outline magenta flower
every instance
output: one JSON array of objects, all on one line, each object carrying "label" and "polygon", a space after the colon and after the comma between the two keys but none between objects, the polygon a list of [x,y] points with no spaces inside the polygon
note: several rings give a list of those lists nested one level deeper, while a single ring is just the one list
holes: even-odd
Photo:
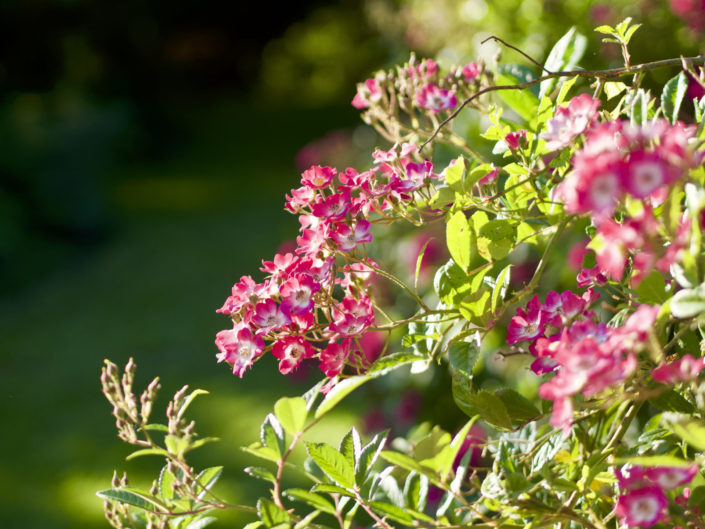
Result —
[{"label": "magenta flower", "polygon": [[314,306],[313,294],[319,291],[321,287],[320,283],[315,282],[311,276],[306,274],[298,274],[294,277],[292,277],[282,284],[280,288],[280,295],[283,299],[281,309],[283,313],[290,313],[301,314],[309,312]]},{"label": "magenta flower", "polygon": [[328,377],[333,378],[341,373],[350,355],[354,342],[350,339],[344,339],[341,344],[333,343],[329,344],[320,354],[320,368]]},{"label": "magenta flower", "polygon": [[315,189],[320,189],[326,187],[331,184],[336,175],[336,168],[329,167],[313,166],[302,173],[301,179],[301,183],[305,186]]},{"label": "magenta flower", "polygon": [[685,355],[672,363],[662,365],[652,370],[651,373],[655,381],[666,384],[674,384],[696,379],[705,365],[705,358],[701,357],[696,359],[690,354]]},{"label": "magenta flower", "polygon": [[520,341],[531,341],[543,334],[547,321],[545,313],[541,310],[541,306],[536,295],[527,305],[528,312],[518,307],[516,314],[509,323],[506,336],[507,344],[512,345]]},{"label": "magenta flower", "polygon": [[652,526],[659,522],[664,516],[664,511],[667,504],[667,498],[660,488],[653,486],[647,486],[642,488],[630,491],[620,497],[615,507],[615,511],[622,522],[629,527],[638,527],[647,528]]},{"label": "magenta flower", "polygon": [[276,330],[292,322],[291,321],[289,314],[283,311],[281,307],[272,299],[268,299],[265,301],[257,304],[252,319],[253,324],[258,326],[261,332],[266,334],[272,330]]},{"label": "magenta flower", "polygon": [[649,468],[645,471],[645,475],[649,480],[663,489],[669,490],[679,487],[688,483],[694,478],[698,471],[698,465],[694,464],[683,467],[659,467]]},{"label": "magenta flower", "polygon": [[418,105],[422,108],[431,109],[434,113],[438,113],[444,110],[449,110],[455,108],[458,102],[454,91],[450,90],[442,89],[432,83],[428,83],[417,94],[416,100]]},{"label": "magenta flower", "polygon": [[372,103],[375,103],[381,100],[382,96],[382,92],[378,81],[374,78],[370,78],[363,83],[357,84],[357,92],[353,99],[351,105],[358,109],[361,109],[370,107]]},{"label": "magenta flower", "polygon": [[526,144],[526,130],[522,129],[518,131],[507,134],[504,138],[504,141],[507,145],[510,150],[517,150],[522,147]]},{"label": "magenta flower", "polygon": [[556,111],[555,116],[546,123],[546,131],[538,136],[546,141],[546,148],[551,151],[560,149],[571,144],[574,138],[584,132],[596,117],[600,101],[591,97],[586,93],[571,99],[567,107],[559,107]]},{"label": "magenta flower", "polygon": [[462,67],[461,72],[463,76],[465,81],[469,83],[477,78],[481,72],[481,68],[476,62],[472,62],[467,64]]},{"label": "magenta flower", "polygon": [[303,359],[310,358],[315,355],[315,351],[311,345],[302,337],[296,337],[288,336],[276,342],[273,347],[272,354],[280,360],[279,365],[279,369],[282,374],[288,374],[292,371],[297,368]]},{"label": "magenta flower", "polygon": [[335,225],[331,233],[331,238],[336,244],[339,250],[344,251],[350,251],[356,248],[358,244],[372,241],[372,234],[370,233],[371,225],[369,221],[361,220],[356,223],[354,229],[347,224],[341,223]]},{"label": "magenta flower", "polygon": [[247,368],[253,364],[255,359],[262,354],[264,347],[264,343],[261,337],[257,335],[253,335],[249,328],[236,324],[233,329],[221,331],[217,333],[215,343],[221,353],[217,355],[218,362],[226,362],[233,365],[233,373],[241,378]]},{"label": "magenta flower", "polygon": [[669,175],[669,167],[665,160],[657,153],[653,152],[638,151],[631,153],[627,162],[626,170],[622,175],[624,188],[632,195],[638,198],[645,198],[653,193],[670,180]]}]

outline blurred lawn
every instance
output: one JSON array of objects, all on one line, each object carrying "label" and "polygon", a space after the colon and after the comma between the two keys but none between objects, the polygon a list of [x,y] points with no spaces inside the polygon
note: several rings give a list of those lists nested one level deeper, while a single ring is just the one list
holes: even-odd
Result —
[{"label": "blurred lawn", "polygon": [[[2,435],[0,442],[0,528],[107,528],[95,490],[109,487],[112,469],[126,470],[136,484],[147,485],[161,464],[156,458],[124,462],[131,449],[116,440],[109,406],[100,393],[98,376],[104,357],[123,365],[131,355],[138,364],[136,388],[140,390],[155,376],[162,376],[162,406],[171,394],[185,383],[211,391],[191,408],[200,434],[221,437],[222,442],[194,453],[194,466],[226,464],[220,493],[232,502],[248,502],[262,487],[240,471],[245,462],[238,447],[256,440],[258,425],[279,396],[301,394],[307,386],[288,382],[268,359],[240,380],[215,362],[214,334],[229,325],[226,318],[213,312],[221,305],[233,283],[243,274],[257,275],[261,258],[270,259],[281,242],[296,235],[297,220],[283,211],[284,193],[297,184],[294,156],[304,144],[331,129],[356,123],[356,116],[348,107],[300,111],[258,107],[247,101],[223,101],[180,109],[176,120],[189,135],[178,154],[163,162],[116,168],[113,196],[121,219],[115,237],[70,264],[51,271],[46,280],[0,302],[0,351],[3,363],[0,371]],[[238,526],[242,523],[229,516],[215,527]],[[329,423],[325,435],[337,436],[340,429]],[[352,419],[341,415],[340,428]]]}]

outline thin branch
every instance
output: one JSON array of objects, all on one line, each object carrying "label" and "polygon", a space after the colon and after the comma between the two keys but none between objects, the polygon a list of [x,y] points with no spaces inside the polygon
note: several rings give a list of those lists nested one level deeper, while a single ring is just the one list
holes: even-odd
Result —
[{"label": "thin branch", "polygon": [[487,93],[503,90],[522,90],[536,85],[546,80],[564,77],[582,77],[602,79],[602,80],[619,78],[628,75],[632,75],[636,73],[650,71],[655,69],[679,65],[684,63],[691,64],[705,63],[705,56],[695,56],[697,57],[666,59],[635,65],[628,69],[624,67],[600,70],[584,70],[560,71],[551,73],[527,82],[510,85],[498,85],[486,87],[467,98],[458,106],[452,114],[442,121],[427,140],[421,146],[419,151],[423,150],[441,131],[444,127],[458,115],[462,109],[474,100]]},{"label": "thin branch", "polygon": [[516,51],[547,73],[549,75],[554,73],[546,68],[530,56],[524,52],[520,49],[508,43],[502,39],[496,36],[492,35],[483,40],[480,44],[483,44],[491,40],[497,41],[503,44],[503,45]]}]

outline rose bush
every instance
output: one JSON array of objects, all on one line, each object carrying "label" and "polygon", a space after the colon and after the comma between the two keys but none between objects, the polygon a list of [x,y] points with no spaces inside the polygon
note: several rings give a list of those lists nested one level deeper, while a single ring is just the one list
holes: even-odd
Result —
[{"label": "rose bush", "polygon": [[[113,488],[99,492],[112,526],[193,529],[207,526],[218,509],[241,509],[257,517],[247,528],[362,527],[487,528],[704,526],[705,478],[701,472],[705,442],[705,384],[701,384],[705,265],[701,233],[705,226],[704,99],[686,99],[689,85],[704,86],[703,56],[631,65],[628,45],[638,27],[627,20],[615,27],[597,27],[621,52],[625,66],[591,72],[574,67],[586,49],[586,38],[571,29],[554,47],[544,65],[525,66],[476,62],[445,69],[431,59],[415,59],[360,83],[352,103],[391,146],[375,150],[366,168],[310,167],[286,197],[285,208],[298,217],[300,228],[295,249],[263,261],[260,277],[242,276],[220,310],[233,324],[216,335],[217,358],[241,378],[270,352],[286,376],[313,364],[321,370],[314,386],[300,397],[281,397],[261,426],[259,440],[243,449],[259,464],[245,469],[251,477],[269,482],[270,494],[252,506],[232,505],[212,493],[220,466],[198,472],[186,461],[186,453],[213,440],[198,436],[183,414],[200,391],[179,391],[168,405],[166,425],[149,418],[158,389],[157,379],[137,398],[132,391],[133,362],[123,372],[107,361],[101,379],[122,439],[138,448],[130,457],[157,455],[167,461],[150,491],[129,487],[125,478],[114,477]],[[334,446],[311,439],[308,431],[350,394],[380,384],[374,424],[384,423],[384,380],[421,380],[394,411],[393,428],[370,436],[353,428]],[[467,417],[460,426],[438,415],[425,423],[421,407],[444,397]],[[681,69],[656,95],[641,87],[651,70]],[[482,115],[487,127],[481,138],[468,137],[459,125],[464,112]],[[410,230],[416,238],[414,256],[401,263],[390,249]],[[441,225],[448,256],[431,244]],[[303,444],[308,455],[301,464],[291,456]],[[431,261],[433,281],[423,280]]]}]

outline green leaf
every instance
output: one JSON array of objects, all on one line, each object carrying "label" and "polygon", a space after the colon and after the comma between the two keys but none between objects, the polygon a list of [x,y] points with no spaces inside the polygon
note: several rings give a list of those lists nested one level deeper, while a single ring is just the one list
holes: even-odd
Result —
[{"label": "green leaf", "polygon": [[217,518],[210,516],[203,517],[199,517],[188,524],[184,529],[203,529],[217,520]]},{"label": "green leaf", "polygon": [[164,440],[168,453],[180,456],[188,450],[190,443],[189,439],[186,437],[182,438],[175,435],[170,434],[164,437],[166,438]]},{"label": "green leaf", "polygon": [[496,309],[500,300],[503,300],[510,281],[511,273],[511,264],[509,264],[501,271],[497,278],[492,292],[491,305],[491,310],[493,313]]},{"label": "green leaf", "polygon": [[302,431],[305,425],[307,413],[306,402],[302,397],[295,397],[291,398],[285,397],[280,399],[275,403],[274,408],[275,415],[279,420],[284,430],[293,435]]},{"label": "green leaf", "polygon": [[692,413],[694,409],[693,405],[676,391],[669,389],[649,399],[649,403],[653,405],[660,410],[669,412]]},{"label": "green leaf", "polygon": [[350,497],[354,497],[354,494],[350,491],[346,489],[339,486],[327,483],[320,483],[312,486],[311,492],[323,492],[331,494],[341,494]]},{"label": "green leaf", "polygon": [[384,450],[380,453],[380,457],[386,461],[398,467],[424,475],[431,479],[433,483],[438,483],[436,474],[432,470],[422,465],[413,458],[405,454],[389,450]]},{"label": "green leaf", "polygon": [[253,466],[244,468],[244,472],[254,478],[275,483],[276,479],[275,475],[267,469],[262,467],[251,467]]},{"label": "green leaf", "polygon": [[256,522],[252,522],[243,527],[243,529],[258,529],[263,526],[263,523],[260,521],[254,521]]},{"label": "green leaf", "polygon": [[175,477],[167,470],[167,466],[165,466],[161,469],[158,481],[158,485],[159,493],[162,498],[166,500],[170,500],[174,499],[175,495],[174,490],[172,485],[176,482]]},{"label": "green leaf", "polygon": [[512,421],[505,405],[501,398],[485,390],[476,393],[472,391],[469,381],[463,379],[462,375],[455,374],[452,379],[453,396],[456,403],[462,411],[471,417],[479,414],[485,422],[498,429],[505,430],[510,430],[512,427]]},{"label": "green leaf", "polygon": [[216,437],[203,437],[205,438],[198,439],[194,441],[187,447],[187,451],[194,450],[208,443],[220,441],[220,439]]},{"label": "green leaf", "polygon": [[408,525],[414,525],[414,518],[403,509],[397,506],[383,502],[377,501],[370,501],[369,505],[373,510],[382,515],[400,523]]},{"label": "green leaf", "polygon": [[491,298],[491,289],[488,287],[482,287],[469,295],[463,298],[458,307],[462,316],[470,322],[480,326],[485,326],[490,316],[488,311]]},{"label": "green leaf", "polygon": [[148,424],[141,427],[142,430],[153,431],[166,432],[164,433],[168,432],[168,428],[166,425],[160,424]]},{"label": "green leaf", "polygon": [[275,451],[279,459],[285,450],[284,432],[278,419],[272,414],[268,414],[261,426],[260,431],[260,437],[262,444]]},{"label": "green leaf", "polygon": [[426,506],[429,483],[427,476],[411,471],[408,476],[405,483],[403,492],[407,505],[414,510],[423,512]]},{"label": "green leaf", "polygon": [[465,376],[471,378],[473,368],[479,356],[480,351],[477,345],[473,342],[454,342],[450,344],[448,351],[449,360],[452,367]]},{"label": "green leaf", "polygon": [[[518,90],[505,90],[497,91],[500,98],[527,123],[532,121],[536,117],[539,104],[539,99],[530,89]],[[508,73],[498,73],[495,78],[497,86],[506,85],[515,85],[524,82],[515,75]]]},{"label": "green leaf", "polygon": [[642,456],[622,458],[617,458],[615,462],[617,464],[624,464],[628,463],[635,465],[646,467],[688,467],[694,464],[692,462],[683,460],[672,455],[657,455],[655,456]]},{"label": "green leaf", "polygon": [[[454,305],[465,295],[472,291],[471,279],[464,270],[453,261],[453,259],[449,259],[447,263],[438,269],[434,277],[434,288],[440,299],[445,303]],[[480,280],[486,271],[478,273]]]},{"label": "green leaf", "polygon": [[306,443],[308,454],[319,467],[335,482],[343,488],[350,489],[355,485],[355,475],[353,466],[350,463],[343,455],[332,447],[324,443]]},{"label": "green leaf", "polygon": [[126,458],[128,461],[142,456],[149,455],[153,455],[166,456],[169,454],[166,450],[159,448],[149,448],[145,449],[141,449],[131,453]]},{"label": "green leaf", "polygon": [[260,519],[264,522],[266,526],[270,528],[280,524],[288,522],[290,518],[288,513],[279,507],[270,500],[262,498],[260,498],[257,503],[257,509]]},{"label": "green leaf", "polygon": [[428,356],[410,352],[398,352],[380,357],[372,366],[368,372],[368,375],[377,377],[387,373],[395,369],[407,364],[419,361],[428,360]]},{"label": "green leaf", "polygon": [[661,107],[666,118],[674,125],[677,120],[681,106],[688,87],[688,81],[685,74],[682,70],[679,74],[672,78],[665,84],[661,97]]},{"label": "green leaf", "polygon": [[135,506],[150,512],[163,512],[168,511],[167,506],[157,498],[146,492],[136,489],[125,487],[110,489],[99,491],[96,494],[100,497],[107,500],[120,502]]},{"label": "green leaf", "polygon": [[677,318],[689,318],[705,312],[705,286],[701,285],[695,289],[684,289],[679,291],[671,298],[670,305],[671,314]]},{"label": "green leaf", "polygon": [[463,211],[456,211],[449,219],[446,226],[446,240],[448,249],[452,258],[463,270],[467,270],[470,263],[471,255],[471,243],[472,231],[469,225],[466,217]]},{"label": "green leaf", "polygon": [[645,277],[634,290],[640,298],[642,302],[650,304],[663,304],[669,297],[666,291],[666,283],[662,274],[655,270]]},{"label": "green leaf", "polygon": [[[560,71],[565,71],[574,69],[586,51],[587,45],[587,38],[583,35],[577,32],[575,27],[571,27],[568,31],[554,46],[549,53],[544,66],[548,70],[553,72]],[[540,88],[539,99],[552,90],[555,83],[555,79],[549,79],[541,83]]]},{"label": "green leaf", "polygon": [[501,399],[505,406],[508,413],[512,420],[523,424],[534,419],[540,415],[540,411],[526,398],[511,388],[504,388],[495,392],[495,395]]},{"label": "green leaf", "polygon": [[335,515],[336,511],[334,506],[325,498],[321,496],[303,489],[296,488],[287,490],[283,493],[292,500],[304,502],[318,510],[326,513]]},{"label": "green leaf", "polygon": [[686,415],[671,413],[664,413],[662,417],[663,425],[670,431],[698,450],[705,450],[705,424]]},{"label": "green leaf", "polygon": [[465,191],[463,184],[463,177],[465,170],[465,163],[464,158],[461,156],[454,161],[453,165],[449,165],[444,171],[446,184],[455,191],[462,193]]},{"label": "green leaf", "polygon": [[344,398],[358,387],[365,383],[374,377],[366,376],[354,376],[339,382],[330,390],[315,412],[315,418],[317,419],[332,409]]},{"label": "green leaf", "polygon": [[200,472],[196,477],[198,495],[198,499],[201,499],[215,484],[222,474],[223,467],[221,466],[207,468]]},{"label": "green leaf", "polygon": [[594,31],[604,34],[614,35],[616,33],[614,28],[608,25],[602,25],[597,27]]},{"label": "green leaf", "polygon": [[356,482],[360,483],[364,482],[370,470],[376,461],[385,445],[388,438],[389,430],[386,430],[375,435],[373,439],[361,449],[355,465],[355,472]]},{"label": "green leaf", "polygon": [[320,514],[320,510],[314,510],[306,516],[299,521],[294,527],[294,529],[308,529],[312,527],[311,522]]},{"label": "green leaf", "polygon": [[280,458],[280,455],[277,449],[268,447],[259,442],[255,442],[245,447],[241,447],[241,450],[251,455],[270,461],[274,462],[278,462]]},{"label": "green leaf", "polygon": [[416,262],[414,278],[414,291],[417,291],[418,285],[418,280],[420,272],[421,266],[425,252],[428,245],[434,238],[428,238],[423,245],[418,255]]},{"label": "green leaf", "polygon": [[196,389],[189,394],[184,400],[179,408],[178,415],[179,418],[183,417],[183,415],[187,409],[196,397],[203,395],[209,394],[209,392],[205,390],[200,389]]}]

